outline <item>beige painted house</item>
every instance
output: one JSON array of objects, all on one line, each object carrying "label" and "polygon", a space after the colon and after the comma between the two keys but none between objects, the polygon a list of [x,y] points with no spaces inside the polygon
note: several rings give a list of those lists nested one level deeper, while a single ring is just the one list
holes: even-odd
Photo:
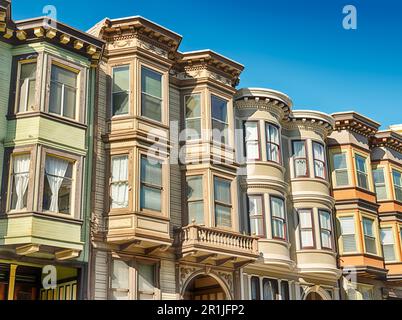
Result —
[{"label": "beige painted house", "polygon": [[[397,297],[400,284],[400,208],[397,198],[401,189],[397,175],[402,165],[398,129],[376,135],[376,123],[358,116],[332,115],[310,110],[294,110],[291,98],[277,91],[255,88],[236,89],[244,66],[210,50],[179,52],[181,36],[142,17],[137,16],[119,19],[103,19],[88,32],[106,41],[106,48],[98,71],[94,170],[92,211],[91,253],[88,292],[90,299],[164,299],[214,300],[229,299],[278,300],[324,300],[386,298],[384,294],[359,294],[359,289],[371,271],[380,277],[377,284],[379,292],[389,292],[387,298]],[[371,167],[367,164],[366,178],[370,189],[363,192],[351,185],[350,190],[337,185],[339,179],[353,172],[351,159],[345,168],[342,153],[356,143],[371,156],[373,163],[391,163],[396,173],[387,180],[395,192],[395,197],[389,199],[393,207],[377,203]],[[345,252],[349,217],[366,210],[368,215],[377,215],[381,205],[385,216],[376,223],[378,258],[368,258],[356,251],[350,260]],[[385,261],[380,253],[387,244],[388,228],[381,243],[379,226],[393,229],[395,255],[399,260]],[[351,281],[354,291],[347,291],[348,269],[352,265],[358,268]],[[389,147],[394,158],[385,160],[377,150]],[[349,131],[348,122],[357,124]],[[371,266],[378,262],[382,263],[381,268]]]}]

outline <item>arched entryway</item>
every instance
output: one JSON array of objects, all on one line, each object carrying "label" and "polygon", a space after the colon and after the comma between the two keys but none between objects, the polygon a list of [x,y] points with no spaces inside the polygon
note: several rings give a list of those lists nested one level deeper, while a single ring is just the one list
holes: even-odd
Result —
[{"label": "arched entryway", "polygon": [[188,280],[184,288],[182,296],[184,300],[231,300],[230,294],[226,288],[224,284],[217,276],[211,275],[200,274],[194,276]]},{"label": "arched entryway", "polygon": [[316,292],[312,292],[307,295],[305,300],[323,300],[323,298]]}]

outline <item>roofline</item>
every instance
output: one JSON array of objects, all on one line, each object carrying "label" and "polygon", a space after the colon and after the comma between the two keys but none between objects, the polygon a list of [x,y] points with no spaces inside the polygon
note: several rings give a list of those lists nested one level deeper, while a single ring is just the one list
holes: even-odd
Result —
[{"label": "roofline", "polygon": [[341,112],[337,112],[330,114],[334,117],[336,117],[338,115],[344,115],[353,114],[358,116],[362,118],[371,122],[374,126],[381,127],[381,123],[379,123],[376,121],[358,112],[354,111],[345,111]]},{"label": "roofline", "polygon": [[244,65],[219,53],[216,52],[216,51],[209,49],[205,49],[201,50],[197,50],[182,52],[178,51],[179,53],[185,57],[193,54],[212,54],[224,59],[238,66],[242,69],[246,68],[245,67]]}]

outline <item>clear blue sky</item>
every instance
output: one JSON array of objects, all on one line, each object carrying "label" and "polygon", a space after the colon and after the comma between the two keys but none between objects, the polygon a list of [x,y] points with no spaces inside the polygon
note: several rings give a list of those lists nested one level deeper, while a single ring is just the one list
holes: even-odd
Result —
[{"label": "clear blue sky", "polygon": [[[157,1],[153,0],[37,0],[33,1],[13,0],[13,19],[23,19],[42,15],[42,8],[49,3],[57,7],[59,20],[85,31],[104,17],[115,18],[134,15],[141,15],[162,25],[184,36],[180,50],[185,51],[209,48],[241,63],[246,67],[239,87],[266,87],[282,91],[292,97],[296,109],[315,109],[330,113],[338,111],[355,110],[364,114],[383,124],[383,129],[402,120],[402,1],[398,0],[263,0],[236,1],[232,0],[204,0],[200,1],[184,0]],[[356,5],[358,14],[358,28],[355,32],[342,29],[343,7],[349,4]]]}]

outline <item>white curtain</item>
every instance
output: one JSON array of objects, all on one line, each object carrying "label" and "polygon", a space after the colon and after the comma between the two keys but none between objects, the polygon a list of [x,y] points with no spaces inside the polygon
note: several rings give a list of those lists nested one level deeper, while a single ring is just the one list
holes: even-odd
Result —
[{"label": "white curtain", "polygon": [[15,156],[13,161],[14,179],[17,201],[14,210],[20,210],[25,207],[24,202],[24,196],[27,190],[29,182],[30,157],[31,155],[23,155],[19,156]]},{"label": "white curtain", "polygon": [[247,159],[252,160],[258,159],[259,157],[259,146],[258,127],[258,123],[256,122],[249,122],[245,123],[245,131],[246,151]]},{"label": "white curtain", "polygon": [[296,158],[295,162],[296,170],[296,176],[306,176],[307,174],[307,162],[305,158],[306,158],[305,146],[304,142],[295,142],[293,146],[294,146],[294,157]]},{"label": "white curtain", "polygon": [[51,203],[49,209],[50,212],[59,212],[59,207],[58,203],[59,195],[59,191],[64,179],[66,172],[68,168],[69,162],[58,158],[52,157],[47,157],[45,166],[46,174],[52,194]]},{"label": "white curtain", "polygon": [[314,159],[319,161],[315,161],[315,173],[317,177],[325,178],[325,170],[324,165],[325,161],[324,148],[321,144],[315,143],[313,143],[313,145]]},{"label": "white curtain", "polygon": [[111,188],[112,208],[128,208],[128,156],[120,156],[112,158],[112,184]]},{"label": "white curtain", "polygon": [[299,213],[299,226],[301,229],[301,246],[304,247],[313,247],[314,243],[313,238],[313,229],[312,212],[308,210],[300,210]]}]

